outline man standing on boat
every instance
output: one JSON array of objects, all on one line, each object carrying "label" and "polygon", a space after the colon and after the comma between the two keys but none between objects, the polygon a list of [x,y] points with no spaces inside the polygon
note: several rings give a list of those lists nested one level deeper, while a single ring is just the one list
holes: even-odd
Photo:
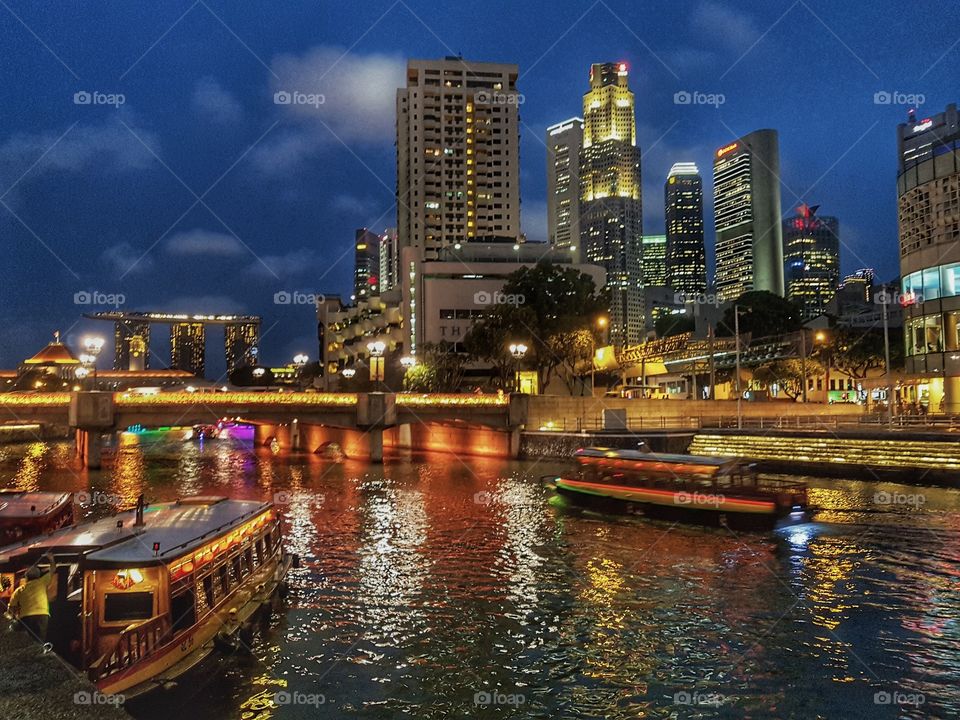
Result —
[{"label": "man standing on boat", "polygon": [[56,565],[52,553],[48,552],[45,557],[49,560],[47,570],[42,570],[38,565],[34,565],[27,570],[25,583],[19,586],[13,593],[10,599],[9,613],[19,620],[29,632],[41,642],[45,642],[50,613],[48,591],[54,585],[56,577]]}]

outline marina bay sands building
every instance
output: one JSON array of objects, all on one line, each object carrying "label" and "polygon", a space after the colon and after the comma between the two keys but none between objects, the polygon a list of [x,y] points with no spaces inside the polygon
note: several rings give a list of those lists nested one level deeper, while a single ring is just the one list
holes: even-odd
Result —
[{"label": "marina bay sands building", "polygon": [[206,342],[207,327],[211,325],[224,326],[224,352],[228,373],[242,366],[256,364],[261,320],[260,316],[218,315],[196,315],[150,312],[127,312],[114,311],[84,315],[89,319],[114,321],[115,332],[114,370],[142,371],[151,367],[150,341],[152,324],[164,324],[170,326],[170,368],[189,372],[198,377],[203,377],[205,372]]}]

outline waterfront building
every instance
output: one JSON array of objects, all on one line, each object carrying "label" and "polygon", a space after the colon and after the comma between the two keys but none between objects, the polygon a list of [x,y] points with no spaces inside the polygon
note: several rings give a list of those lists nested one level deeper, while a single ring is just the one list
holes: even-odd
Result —
[{"label": "waterfront building", "polygon": [[643,332],[641,256],[642,223],[641,168],[640,150],[636,144],[635,99],[629,88],[627,66],[623,63],[596,63],[590,69],[590,88],[583,96],[583,142],[580,158],[580,241],[586,262],[604,267],[610,296],[610,342],[617,347],[639,342]]},{"label": "waterfront building", "polygon": [[836,293],[839,285],[839,222],[837,218],[817,215],[818,206],[802,204],[797,209],[797,215],[783,220],[783,235],[786,289],[788,298],[801,308],[803,319],[810,319],[823,313]]},{"label": "waterfront building", "polygon": [[705,247],[704,240],[702,179],[695,163],[681,162],[673,165],[669,173],[664,187],[667,266],[667,280],[665,284],[677,292],[687,295],[697,295],[706,291],[707,285]]},{"label": "waterfront building", "polygon": [[397,153],[397,230],[399,247],[421,246],[431,258],[444,246],[491,237],[510,237],[514,243],[520,238],[519,132],[519,106],[524,99],[517,89],[518,69],[517,65],[474,62],[456,56],[437,60],[409,60],[407,67],[407,85],[397,91],[396,105]]},{"label": "waterfront building", "polygon": [[775,130],[764,129],[755,131],[717,149],[714,154],[714,210],[716,233],[716,288],[720,301],[733,301],[746,291],[763,290],[784,296],[784,286],[778,136]]},{"label": "waterfront building", "polygon": [[114,370],[144,371],[150,367],[150,356],[149,352],[150,336],[150,323],[131,319],[122,319],[115,322]]},{"label": "waterfront building", "polygon": [[944,111],[921,119],[911,112],[907,122],[898,125],[898,171],[897,184],[902,302],[904,306],[905,368],[910,379],[906,400],[933,412],[960,412],[960,119],[956,104],[949,104]]},{"label": "waterfront building", "polygon": [[366,297],[379,294],[380,250],[380,239],[378,235],[366,228],[356,229],[355,236],[355,262],[353,299],[356,301]]},{"label": "waterfront building", "polygon": [[205,350],[206,336],[204,323],[198,322],[180,322],[171,325],[170,348],[171,356],[170,367],[183,370],[202,378],[205,373]]},{"label": "waterfront building", "polygon": [[227,371],[229,373],[240,367],[247,366],[252,366],[257,364],[259,349],[259,323],[249,322],[245,323],[229,323],[224,326],[224,342]]},{"label": "waterfront building", "polygon": [[546,133],[547,161],[547,203],[548,241],[553,247],[571,252],[575,262],[579,262],[581,254],[580,239],[580,190],[579,163],[583,140],[584,120],[578,116],[548,127]]}]

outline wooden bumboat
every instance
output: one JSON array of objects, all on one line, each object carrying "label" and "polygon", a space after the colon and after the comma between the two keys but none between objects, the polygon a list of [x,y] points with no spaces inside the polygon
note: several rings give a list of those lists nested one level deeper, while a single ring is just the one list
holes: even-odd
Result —
[{"label": "wooden bumboat", "polygon": [[665,519],[746,529],[771,529],[785,521],[798,522],[807,519],[808,504],[806,484],[800,482],[761,477],[750,466],[736,459],[600,448],[579,449],[574,455],[578,470],[578,477],[555,477],[554,484],[558,492],[579,502],[608,509],[619,509]]},{"label": "wooden bumboat", "polygon": [[130,699],[171,683],[216,650],[234,646],[271,607],[274,597],[285,590],[285,576],[296,559],[283,551],[279,520],[271,503],[232,500],[221,497],[193,497],[147,507],[140,502],[135,510],[69,528],[20,544],[0,549],[0,573],[12,573],[18,581],[24,571],[50,551],[55,557],[57,572],[48,639],[59,654],[86,673],[102,693]]},{"label": "wooden bumboat", "polygon": [[75,517],[72,493],[58,492],[26,492],[11,490],[0,490],[0,547],[25,540],[73,524]]}]

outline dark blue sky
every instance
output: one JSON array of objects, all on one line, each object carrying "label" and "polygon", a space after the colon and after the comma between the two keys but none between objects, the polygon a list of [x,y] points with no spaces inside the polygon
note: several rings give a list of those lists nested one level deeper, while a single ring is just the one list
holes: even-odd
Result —
[{"label": "dark blue sky", "polygon": [[[829,0],[742,2],[689,1],[617,3],[514,1],[243,2],[171,0],[162,3],[45,3],[0,1],[0,231],[4,268],[0,285],[0,367],[11,367],[61,329],[70,341],[93,329],[109,336],[112,328],[78,320],[87,306],[74,303],[78,291],[124,295],[126,309],[246,312],[264,316],[263,358],[284,363],[298,350],[316,354],[315,323],[311,307],[274,304],[275,292],[295,290],[349,295],[354,227],[395,224],[394,88],[402,83],[405,59],[461,53],[466,59],[520,64],[523,223],[531,241],[545,238],[545,126],[579,113],[590,62],[622,60],[630,64],[643,160],[645,231],[663,233],[662,182],[673,161],[696,161],[704,173],[709,254],[712,254],[711,150],[740,134],[768,126],[780,130],[784,213],[803,200],[840,219],[844,272],[870,264],[886,279],[898,273],[895,177],[897,124],[906,116],[905,98],[875,103],[877,92],[922,95],[921,117],[958,100],[958,7],[934,2],[837,3]],[[273,94],[284,89],[324,95],[322,105],[276,105]],[[721,106],[675,104],[679,91],[723,94]],[[81,92],[103,93],[87,105],[74,102]],[[223,368],[216,350],[207,360],[214,375]],[[154,367],[166,361],[164,342],[158,342]]]}]

